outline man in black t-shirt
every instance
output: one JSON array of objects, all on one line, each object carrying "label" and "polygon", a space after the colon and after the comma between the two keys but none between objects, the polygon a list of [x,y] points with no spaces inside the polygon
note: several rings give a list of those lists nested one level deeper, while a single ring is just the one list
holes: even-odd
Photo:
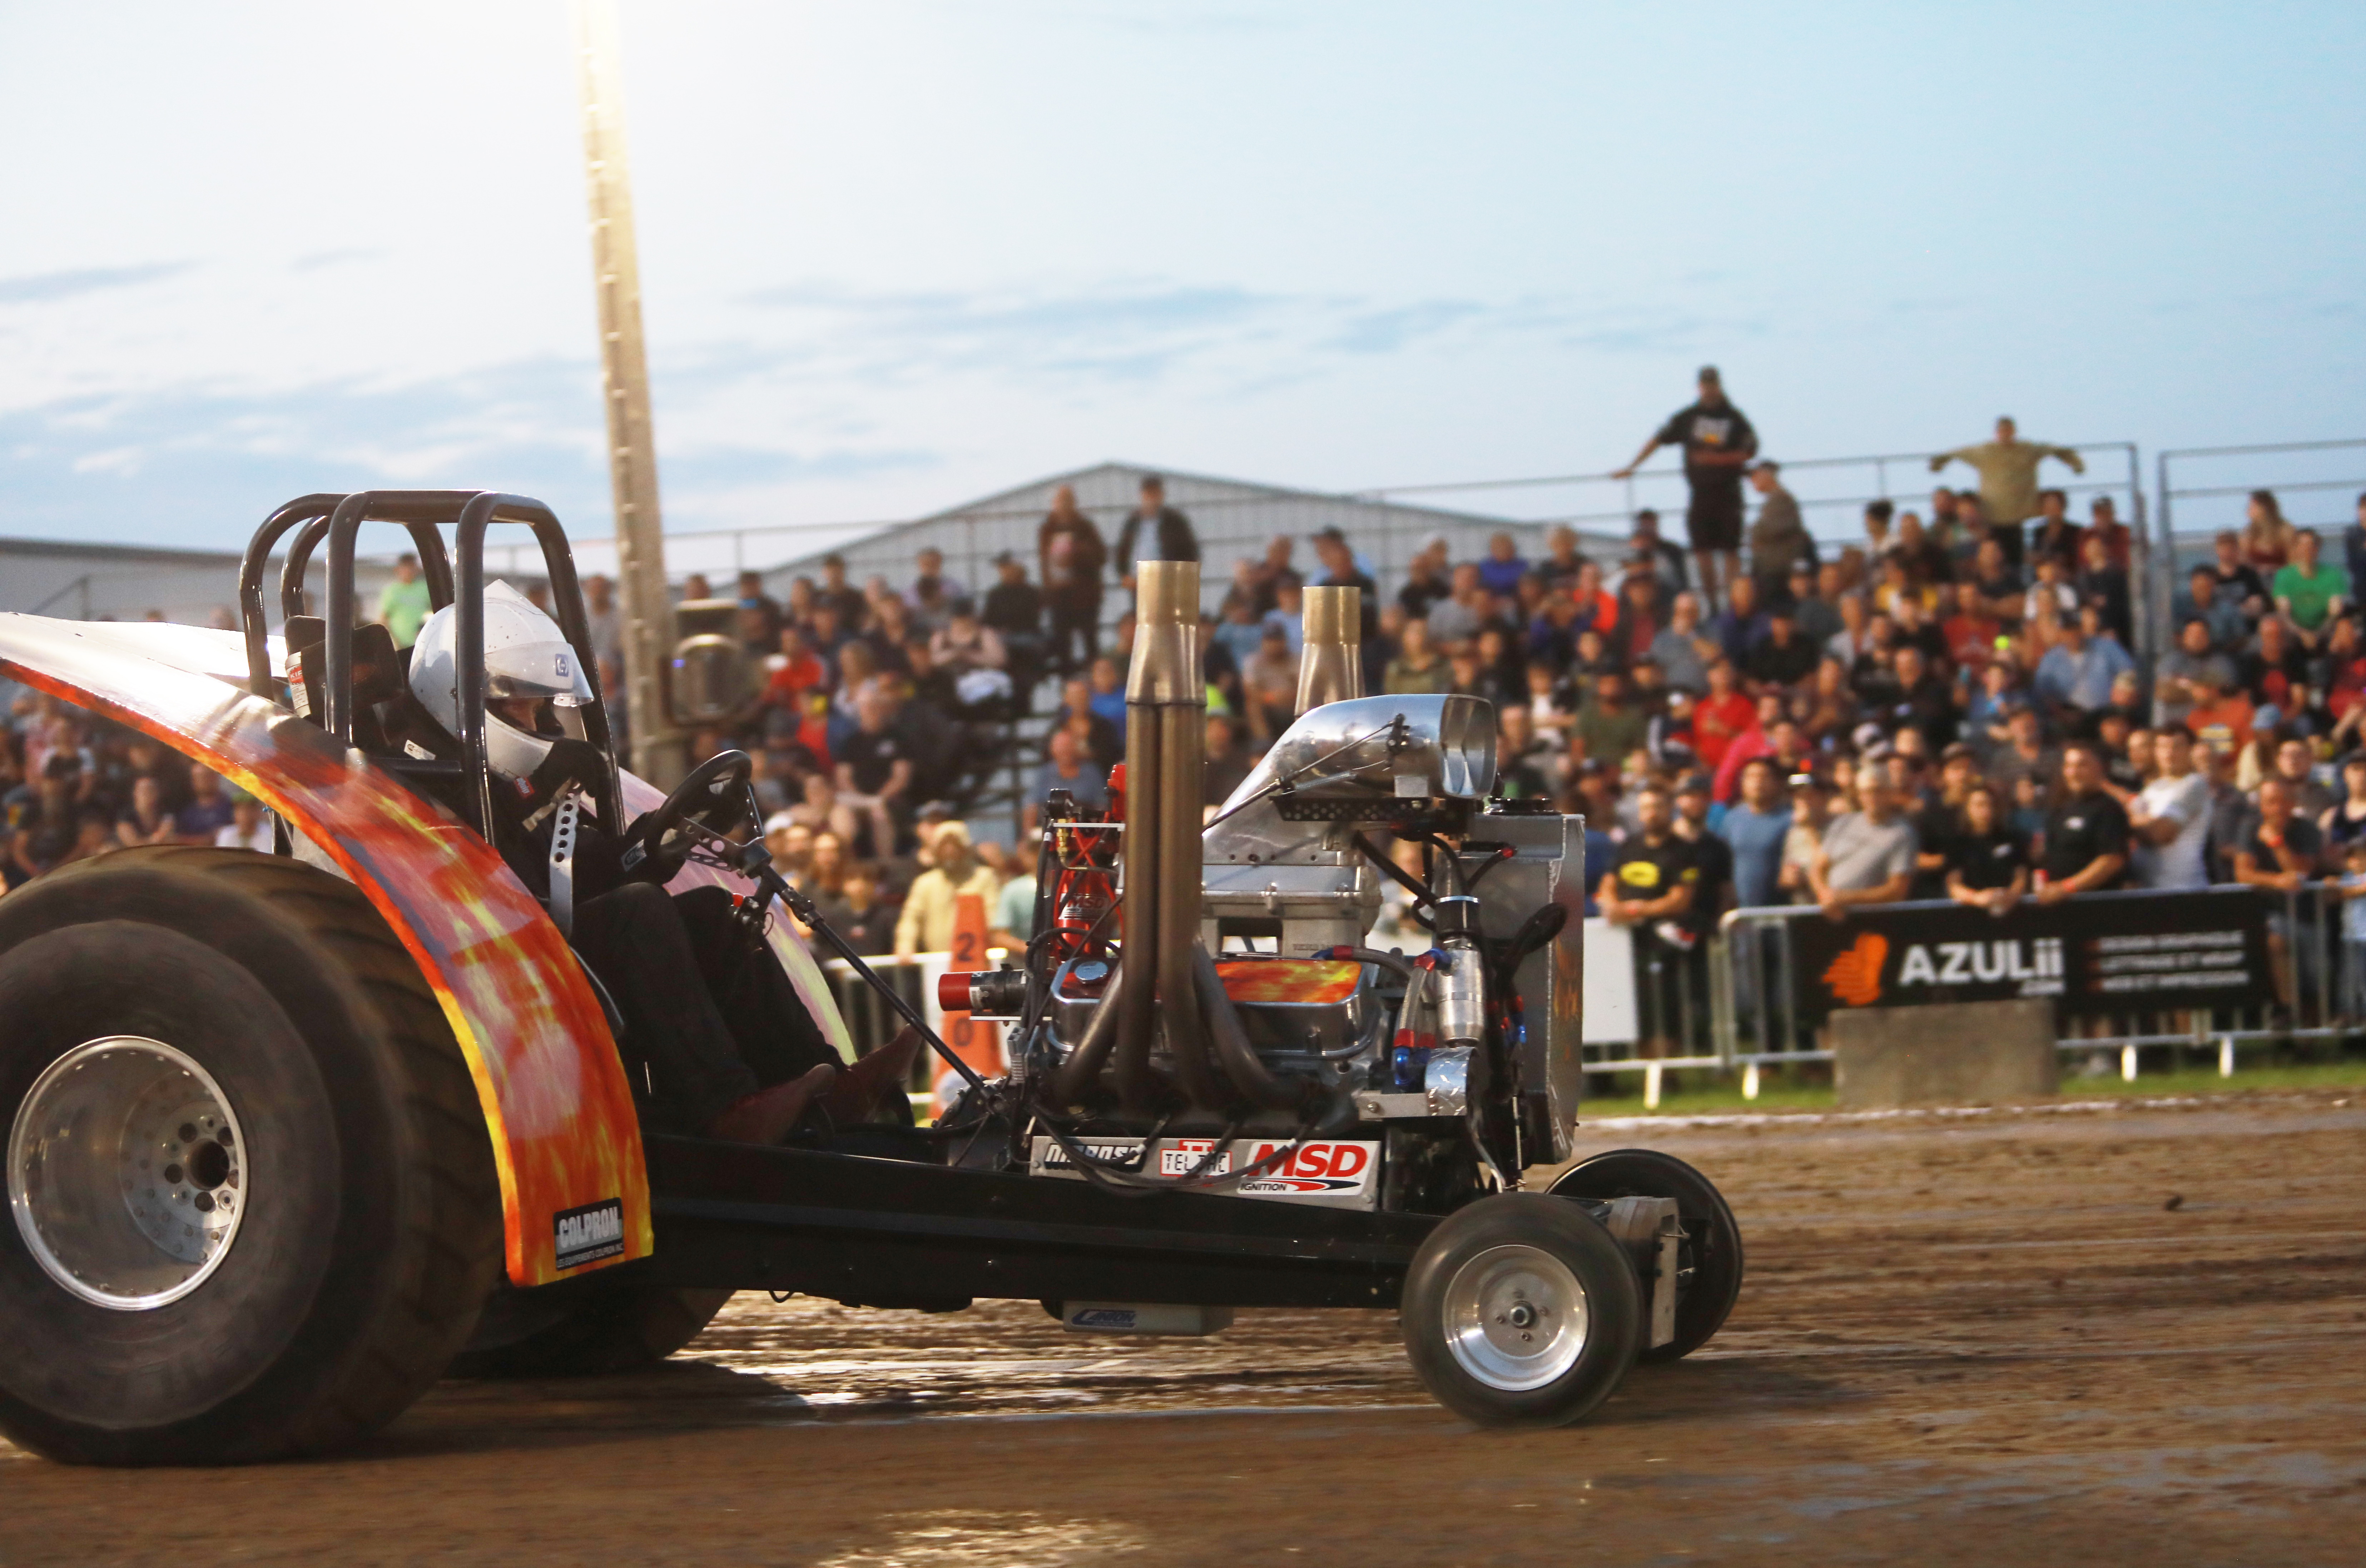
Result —
[{"label": "man in black t-shirt", "polygon": [[1683,779],[1676,788],[1673,831],[1690,847],[1698,874],[1691,905],[1681,923],[1703,942],[1715,930],[1733,884],[1733,853],[1725,839],[1709,829],[1707,820],[1712,800],[1712,782],[1708,774],[1696,773]]},{"label": "man in black t-shirt", "polygon": [[1674,832],[1672,799],[1662,785],[1647,784],[1637,796],[1639,831],[1629,836],[1618,850],[1617,858],[1595,891],[1600,912],[1613,924],[1633,928],[1637,991],[1642,1009],[1643,1055],[1672,1055],[1682,1010],[1678,998],[1681,974],[1677,959],[1696,943],[1685,922],[1697,900],[1701,875],[1692,845]]},{"label": "man in black t-shirt", "polygon": [[896,816],[907,808],[915,767],[906,739],[891,725],[894,716],[885,699],[874,692],[858,700],[859,728],[837,749],[836,768],[839,804],[868,817],[872,829],[873,856],[884,859],[896,852]]},{"label": "man in black t-shirt", "polygon": [[2103,787],[2104,763],[2100,746],[2090,739],[2070,741],[2062,750],[2062,795],[2047,818],[2039,863],[2040,881],[2034,894],[2040,903],[2052,904],[2077,893],[2109,889],[2121,886],[2129,859],[2130,828],[2124,809]]},{"label": "man in black t-shirt", "polygon": [[1743,671],[1755,693],[1794,687],[1813,674],[1824,651],[1797,631],[1795,604],[1776,602],[1767,611],[1768,635],[1749,649],[1743,658]]},{"label": "man in black t-shirt", "polygon": [[2214,559],[2208,567],[2216,581],[2218,596],[2238,606],[2248,620],[2256,622],[2270,608],[2267,585],[2258,572],[2242,558],[2240,536],[2232,529],[2225,529],[2214,536]]},{"label": "man in black t-shirt", "polygon": [[2272,972],[2279,1000],[2287,1007],[2293,1005],[2288,953],[2295,935],[2293,916],[2295,908],[2304,929],[2299,947],[2302,991],[2306,995],[2319,985],[2317,957],[2323,945],[2315,930],[2316,905],[2312,899],[2287,900],[2286,897],[2306,886],[2323,867],[2323,837],[2315,824],[2295,811],[2296,794],[2290,780],[2272,773],[2259,785],[2257,812],[2245,821],[2232,850],[2235,880],[2273,897],[2267,921]]},{"label": "man in black t-shirt", "polygon": [[1965,797],[1978,775],[1977,758],[1969,747],[1959,742],[1948,745],[1942,754],[1938,793],[1913,813],[1918,846],[1916,871],[1909,896],[1917,900],[1948,897],[1944,878],[1955,857],[1955,840],[1960,837]]},{"label": "man in black t-shirt", "polygon": [[1723,557],[1724,581],[1729,583],[1738,570],[1743,520],[1742,468],[1758,451],[1757,436],[1746,417],[1727,400],[1717,367],[1709,366],[1699,370],[1697,401],[1672,416],[1645,444],[1633,460],[1612,477],[1627,479],[1661,446],[1681,446],[1691,499],[1686,527],[1699,571],[1705,603],[1714,609],[1718,601],[1718,557]]}]

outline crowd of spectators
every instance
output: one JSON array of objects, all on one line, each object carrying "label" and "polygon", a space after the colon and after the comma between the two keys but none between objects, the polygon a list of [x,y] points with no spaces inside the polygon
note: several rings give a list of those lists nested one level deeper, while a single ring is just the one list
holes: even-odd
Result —
[{"label": "crowd of spectators", "polygon": [[271,851],[275,829],[259,802],[225,784],[220,776],[152,739],[39,693],[17,689],[0,718],[0,813],[5,813],[6,842],[0,858],[0,889],[13,889],[51,870],[129,847],[163,844],[192,844]]},{"label": "crowd of spectators", "polygon": [[[1349,584],[1364,590],[1365,682],[1375,693],[1468,693],[1497,705],[1501,789],[1586,815],[1592,907],[1649,944],[1690,949],[1730,907],[1811,901],[1831,914],[1909,897],[1989,907],[2105,888],[2355,882],[2350,856],[2366,839],[2366,647],[2353,583],[2366,578],[2366,497],[2336,547],[2287,521],[2268,491],[2185,577],[2148,680],[2133,653],[2135,541],[2103,493],[2075,521],[2065,491],[2040,483],[2043,463],[2079,464],[2076,452],[2022,441],[2007,419],[1990,441],[1932,460],[1970,466],[1976,487],[1934,489],[1925,509],[1866,504],[1861,540],[1819,542],[1749,422],[1707,370],[1696,399],[1646,443],[1682,446],[1693,493],[1681,545],[1646,510],[1616,551],[1555,528],[1535,559],[1505,531],[1469,560],[1430,537],[1390,593],[1357,542],[1332,529],[1234,560],[1204,630],[1210,806],[1224,798],[1293,716],[1303,590]],[[980,894],[996,932],[1023,940],[1032,904],[1032,851],[971,842],[959,809],[1029,712],[1049,718],[1025,756],[1020,826],[1031,834],[1053,790],[1097,810],[1123,747],[1135,563],[1200,556],[1194,526],[1152,478],[1113,540],[1061,489],[1029,555],[999,556],[990,584],[960,582],[933,548],[918,552],[909,581],[853,583],[836,557],[773,598],[752,571],[736,585],[737,628],[758,674],[746,705],[693,738],[693,759],[736,744],[752,754],[772,852],[871,952],[941,950],[961,893]],[[21,695],[0,750],[9,884],[121,844],[267,840],[253,806],[159,748],[39,696]],[[607,581],[591,578],[586,593],[607,692],[623,691],[617,611]],[[377,612],[407,641],[426,606],[414,570],[400,570]]]}]

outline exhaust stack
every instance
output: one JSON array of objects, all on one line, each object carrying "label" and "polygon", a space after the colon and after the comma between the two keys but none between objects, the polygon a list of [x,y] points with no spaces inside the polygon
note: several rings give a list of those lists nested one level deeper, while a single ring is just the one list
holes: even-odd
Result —
[{"label": "exhaust stack", "polygon": [[1360,648],[1361,589],[1355,586],[1307,588],[1302,591],[1303,643],[1296,704],[1300,715],[1324,704],[1364,696]]},{"label": "exhaust stack", "polygon": [[1199,931],[1203,884],[1200,829],[1204,779],[1205,686],[1199,645],[1200,577],[1198,562],[1145,560],[1138,565],[1137,626],[1127,685],[1127,811],[1121,841],[1123,939],[1128,961],[1119,999],[1115,1063],[1119,1091],[1131,1111],[1150,1104],[1152,1047],[1163,1028],[1185,1097],[1198,1106],[1214,1106],[1220,1100],[1193,978],[1191,951]]}]

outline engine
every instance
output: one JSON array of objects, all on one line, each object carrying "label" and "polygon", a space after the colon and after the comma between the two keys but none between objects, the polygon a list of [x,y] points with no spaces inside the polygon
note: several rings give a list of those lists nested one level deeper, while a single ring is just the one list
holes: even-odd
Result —
[{"label": "engine", "polygon": [[[1106,820],[1053,799],[1039,856],[1037,934],[1022,967],[945,977],[945,1005],[1012,1021],[1013,1145],[1039,1174],[1192,1183],[1230,1177],[1242,1193],[1368,1207],[1449,1208],[1486,1176],[1510,1186],[1523,1167],[1565,1159],[1581,1087],[1579,1015],[1583,819],[1495,795],[1494,713],[1489,703],[1459,695],[1367,696],[1360,694],[1358,589],[1308,589],[1298,717],[1222,807],[1205,812],[1197,563],[1144,563],[1128,694],[1126,757]],[[1415,950],[1378,951],[1368,941],[1389,879],[1401,883],[1429,941]],[[1398,865],[1406,845],[1418,850],[1418,872]]]}]

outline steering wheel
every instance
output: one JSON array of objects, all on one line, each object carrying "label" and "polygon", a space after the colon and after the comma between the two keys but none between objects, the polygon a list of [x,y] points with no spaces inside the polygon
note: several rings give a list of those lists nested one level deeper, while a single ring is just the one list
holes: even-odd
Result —
[{"label": "steering wheel", "polygon": [[631,878],[665,883],[681,869],[698,837],[684,824],[694,823],[713,833],[725,834],[741,823],[754,821],[750,785],[754,764],[747,752],[732,749],[713,756],[692,770],[659,806],[636,819],[626,832],[622,855],[623,869]]}]

